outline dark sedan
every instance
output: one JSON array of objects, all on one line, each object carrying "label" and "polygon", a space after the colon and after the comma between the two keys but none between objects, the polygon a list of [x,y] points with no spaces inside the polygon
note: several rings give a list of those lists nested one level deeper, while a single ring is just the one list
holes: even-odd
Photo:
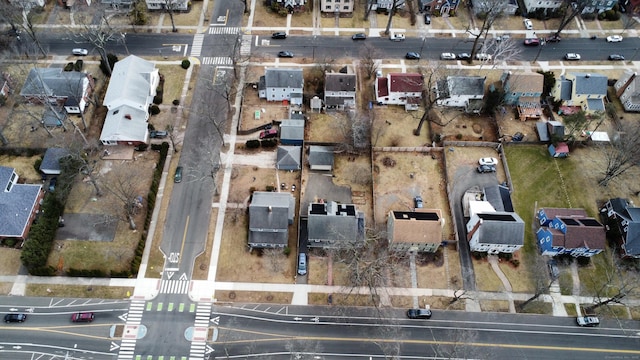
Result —
[{"label": "dark sedan", "polygon": [[286,51],[282,51],[278,52],[278,57],[283,58],[293,58],[294,56],[292,52]]},{"label": "dark sedan", "polygon": [[432,312],[428,309],[411,309],[407,310],[407,317],[411,319],[430,319],[432,315]]},{"label": "dark sedan", "polygon": [[608,56],[608,60],[615,61],[620,61],[625,60],[624,56],[619,54],[612,54]]},{"label": "dark sedan", "polygon": [[17,322],[23,322],[27,319],[27,315],[25,314],[11,313],[13,314],[6,314],[4,318],[4,320],[6,323]]},{"label": "dark sedan", "polygon": [[461,53],[457,55],[457,59],[460,60],[469,60],[471,59],[471,55],[467,53]]},{"label": "dark sedan", "polygon": [[407,54],[406,52],[405,58],[411,60],[419,60],[421,55],[416,52],[408,52]]}]

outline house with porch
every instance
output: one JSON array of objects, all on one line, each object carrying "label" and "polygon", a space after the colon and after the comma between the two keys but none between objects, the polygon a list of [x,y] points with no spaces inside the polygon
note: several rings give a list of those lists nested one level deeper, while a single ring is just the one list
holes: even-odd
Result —
[{"label": "house with porch", "polygon": [[160,79],[160,74],[154,63],[133,55],[131,55],[115,63],[103,103],[107,109],[107,113],[100,138],[102,145],[137,145],[148,142],[149,138],[148,125],[149,107],[153,102]]},{"label": "house with porch", "polygon": [[356,0],[320,0],[320,7],[321,13],[342,16],[352,16]]},{"label": "house with porch", "polygon": [[19,94],[27,101],[34,104],[43,104],[47,102],[57,107],[63,107],[67,114],[79,114],[85,111],[89,100],[93,92],[94,86],[94,80],[90,73],[71,71],[65,71],[61,68],[32,68],[29,73]]},{"label": "house with porch", "polygon": [[513,72],[509,71],[502,74],[501,81],[504,93],[504,103],[508,105],[516,106],[518,111],[520,121],[533,120],[540,120],[542,113],[542,108],[540,103],[540,99],[542,95],[544,78],[544,75],[534,72],[529,72],[517,71]]},{"label": "house with porch", "polygon": [[294,105],[301,106],[303,101],[303,94],[304,82],[302,69],[284,68],[265,68],[265,75],[260,77],[258,87],[259,97],[268,101],[277,101]]},{"label": "house with porch", "polygon": [[412,252],[436,252],[443,240],[443,232],[444,222],[440,209],[426,209],[420,208],[413,211],[390,211],[387,218],[387,235],[390,249],[395,251]]},{"label": "house with porch", "polygon": [[604,75],[593,73],[581,73],[575,72],[563,75],[558,79],[556,79],[556,83],[550,94],[555,98],[562,101],[562,106],[567,106],[571,107],[575,106],[579,107],[588,115],[597,112],[605,112],[605,102],[607,94],[608,78]]},{"label": "house with porch", "polygon": [[189,0],[145,0],[146,5],[148,10],[165,10],[170,8],[173,11],[180,11],[185,12],[189,10],[189,6],[190,2]]},{"label": "house with porch", "polygon": [[248,245],[251,248],[283,248],[288,246],[289,231],[289,225],[293,224],[295,209],[295,199],[289,192],[266,192],[254,191],[251,197],[251,201],[249,205],[249,222]]},{"label": "house with porch", "polygon": [[490,254],[507,253],[512,253],[520,249],[524,244],[524,236],[525,222],[514,212],[496,211],[488,201],[479,201],[473,200],[469,202],[469,210],[470,218],[466,225],[467,233],[467,241],[469,242],[470,250],[476,252],[486,252]]},{"label": "house with porch", "polygon": [[374,82],[374,87],[376,98],[376,103],[384,105],[401,105],[405,107],[405,110],[417,110],[422,100],[422,95],[424,84],[424,79],[422,74],[416,73],[390,73],[385,77],[377,77]]},{"label": "house with porch", "polygon": [[625,258],[640,258],[640,208],[633,205],[628,199],[618,198],[614,198],[608,200],[600,210],[602,214],[606,216],[607,234],[616,241],[620,252],[621,256]]},{"label": "house with porch", "polygon": [[536,214],[540,227],[536,232],[536,236],[539,249],[542,255],[553,256],[565,254],[575,257],[590,257],[603,251],[606,245],[606,236],[604,226],[595,219],[587,216],[586,210],[582,209],[548,208],[541,208]]}]

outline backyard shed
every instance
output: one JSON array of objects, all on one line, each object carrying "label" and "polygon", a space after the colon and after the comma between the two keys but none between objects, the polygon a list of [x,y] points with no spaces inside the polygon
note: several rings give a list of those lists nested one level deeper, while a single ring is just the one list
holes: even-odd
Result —
[{"label": "backyard shed", "polygon": [[563,142],[561,142],[555,145],[551,144],[548,149],[551,156],[555,158],[564,158],[568,156],[569,154],[569,148],[567,144]]},{"label": "backyard shed", "polygon": [[536,123],[536,127],[539,139],[542,142],[548,142],[550,141],[549,132],[547,128],[547,122],[545,121],[539,121],[537,122]]}]

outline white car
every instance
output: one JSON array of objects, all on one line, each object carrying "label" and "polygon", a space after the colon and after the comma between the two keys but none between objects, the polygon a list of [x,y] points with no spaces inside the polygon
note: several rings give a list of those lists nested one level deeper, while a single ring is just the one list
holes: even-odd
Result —
[{"label": "white car", "polygon": [[490,157],[486,157],[484,158],[480,158],[478,162],[480,166],[486,165],[490,166],[494,166],[498,164],[498,160],[496,158]]},{"label": "white car", "polygon": [[477,53],[475,56],[476,60],[485,61],[490,61],[492,58],[493,57],[489,54],[485,53]]},{"label": "white car", "polygon": [[618,35],[611,35],[606,38],[606,41],[611,43],[612,42],[622,42],[623,38],[622,36]]},{"label": "white car", "polygon": [[80,56],[84,56],[88,55],[88,50],[83,48],[75,48],[73,49],[72,50],[72,54],[75,55]]},{"label": "white car", "polygon": [[403,33],[393,33],[393,31],[390,35],[390,40],[395,41],[404,41],[405,39],[405,34]]},{"label": "white car", "polygon": [[456,59],[456,55],[454,53],[450,53],[448,51],[447,53],[443,53],[440,55],[440,59],[443,60],[454,60]]},{"label": "white car", "polygon": [[580,54],[574,53],[566,53],[564,57],[565,60],[572,61],[577,61],[581,59],[581,58]]},{"label": "white car", "polygon": [[527,30],[533,30],[533,25],[531,20],[529,19],[524,19],[523,22],[526,29]]}]

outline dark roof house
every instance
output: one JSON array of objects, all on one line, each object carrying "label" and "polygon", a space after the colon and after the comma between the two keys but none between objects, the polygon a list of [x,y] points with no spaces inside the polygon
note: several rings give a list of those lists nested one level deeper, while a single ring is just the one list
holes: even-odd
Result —
[{"label": "dark roof house", "polygon": [[290,120],[282,120],[280,124],[280,142],[284,145],[302,145],[304,141],[305,120]]},{"label": "dark roof house", "polygon": [[537,213],[538,220],[541,226],[536,233],[538,245],[542,255],[547,255],[552,256],[566,254],[576,257],[590,257],[603,251],[606,244],[606,238],[604,226],[595,219],[587,216],[586,212],[582,209],[542,208]]},{"label": "dark roof house", "polygon": [[334,163],[334,148],[331,146],[321,146],[313,145],[309,147],[309,154],[308,159],[309,165],[311,170],[322,171],[332,171]]},{"label": "dark roof house", "polygon": [[69,155],[69,151],[64,148],[48,148],[46,151],[42,161],[39,168],[40,172],[46,175],[59,175],[61,172],[60,164],[60,160],[64,157]]},{"label": "dark roof house", "polygon": [[40,202],[44,196],[44,192],[41,185],[37,184],[18,184],[18,176],[13,168],[0,166],[0,185],[3,189],[0,193],[0,239],[11,238],[25,240],[28,235],[31,226],[40,207]]},{"label": "dark roof house", "polygon": [[356,209],[355,205],[351,204],[341,204],[332,201],[325,203],[309,203],[308,222],[307,226],[308,232],[308,247],[341,247],[355,244],[364,240],[365,222],[364,214]]},{"label": "dark roof house", "polygon": [[640,258],[640,208],[634,206],[628,199],[618,198],[612,198],[601,208],[601,212],[606,216],[608,228],[608,234],[615,239],[619,247],[621,253],[623,257],[634,258]]},{"label": "dark roof house", "polygon": [[296,171],[301,170],[301,146],[278,146],[277,152],[276,167],[279,170],[283,170]]},{"label": "dark roof house", "polygon": [[32,68],[29,73],[21,90],[20,95],[32,103],[43,103],[45,100],[64,107],[67,112],[77,114],[84,112],[94,87],[94,79],[90,74],[82,72],[70,71],[65,71],[61,68]]},{"label": "dark roof house", "polygon": [[327,109],[333,109],[342,110],[355,107],[356,99],[356,75],[354,74],[331,73],[327,72],[325,75],[324,102]]},{"label": "dark roof house", "polygon": [[252,198],[249,208],[249,226],[248,245],[252,248],[280,248],[288,246],[288,226],[293,223],[295,208],[295,200],[291,194],[287,192],[282,193],[274,192],[261,192],[257,191],[252,193]]},{"label": "dark roof house", "polygon": [[390,248],[396,251],[423,252],[435,252],[443,241],[443,230],[444,222],[442,218],[442,212],[438,209],[425,209],[421,208],[414,211],[392,211],[388,214],[387,223],[387,235]]}]

